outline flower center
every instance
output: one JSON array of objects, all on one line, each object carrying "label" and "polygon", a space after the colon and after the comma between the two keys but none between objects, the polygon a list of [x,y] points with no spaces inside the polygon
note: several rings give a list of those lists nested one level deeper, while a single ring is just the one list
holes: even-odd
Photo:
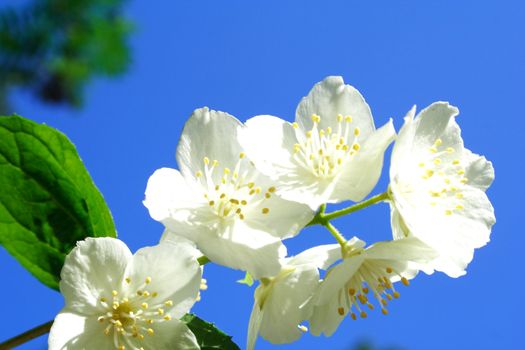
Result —
[{"label": "flower center", "polygon": [[451,147],[445,147],[442,140],[438,138],[431,147],[427,150],[427,162],[420,162],[418,165],[420,169],[419,174],[429,188],[428,197],[430,201],[430,205],[440,207],[445,215],[451,215],[463,209],[464,205],[463,194],[462,190],[468,181],[461,160],[454,157],[455,149]]},{"label": "flower center", "polygon": [[[352,126],[352,116],[343,117],[340,113],[337,117],[337,127],[335,131],[330,127],[323,129],[319,129],[319,125],[321,117],[316,114],[312,115],[313,126],[311,130],[306,132],[304,136],[300,137],[301,141],[295,144],[293,149],[295,162],[318,178],[332,178],[338,173],[343,165],[347,161],[359,151],[360,147],[358,140],[360,133],[360,128]],[[293,123],[293,127],[297,129],[298,123]]]},{"label": "flower center", "polygon": [[124,328],[134,324],[135,323],[135,319],[133,317],[129,317],[131,316],[133,311],[132,307],[129,303],[129,301],[123,301],[122,303],[118,303],[118,307],[112,311],[112,319],[116,321],[120,321]]},{"label": "flower center", "polygon": [[[165,312],[164,307],[172,307],[174,303],[170,300],[158,300],[158,293],[149,291],[147,288],[151,282],[151,278],[147,277],[144,282],[136,291],[122,294],[115,290],[111,291],[111,297],[102,296],[99,301],[102,308],[107,311],[98,318],[98,322],[108,325],[103,332],[105,336],[112,336],[114,345],[118,350],[133,349],[143,349],[140,345],[146,336],[155,336],[154,324],[171,320],[171,316]],[[129,277],[125,280],[128,285],[132,282]]]},{"label": "flower center", "polygon": [[356,320],[358,315],[362,318],[366,318],[367,314],[365,310],[365,305],[369,310],[374,310],[374,306],[367,297],[370,293],[378,302],[384,315],[388,314],[387,306],[389,301],[400,297],[400,293],[396,291],[391,280],[397,276],[405,286],[409,286],[409,281],[393,268],[385,263],[376,262],[372,263],[365,260],[359,269],[345,285],[345,287],[339,291],[338,298],[339,306],[337,310],[338,314],[343,316],[349,312],[352,319]]},{"label": "flower center", "polygon": [[264,189],[257,185],[257,174],[252,163],[247,161],[244,153],[240,153],[238,160],[233,170],[227,167],[221,168],[217,160],[210,161],[208,157],[203,158],[204,167],[202,171],[198,171],[195,175],[205,189],[203,194],[210,207],[212,213],[222,219],[234,219],[238,218],[244,220],[246,213],[257,207],[261,207],[262,214],[268,214],[271,208],[264,206],[263,202],[271,197],[275,191],[275,187],[271,187]]}]

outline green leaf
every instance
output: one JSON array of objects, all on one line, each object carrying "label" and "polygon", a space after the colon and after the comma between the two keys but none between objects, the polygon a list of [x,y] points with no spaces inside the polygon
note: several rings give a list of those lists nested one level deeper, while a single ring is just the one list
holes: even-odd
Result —
[{"label": "green leaf", "polygon": [[246,271],[245,277],[243,279],[239,280],[237,280],[237,283],[243,284],[249,286],[247,287],[251,287],[254,283],[253,277],[247,272]]},{"label": "green leaf", "polygon": [[75,245],[77,241],[89,236],[98,237],[105,236],[116,237],[116,232],[111,214],[102,196],[91,179],[74,146],[65,135],[47,125],[41,125],[18,116],[0,117],[0,244],[40,281],[51,288],[57,289],[64,258]]},{"label": "green leaf", "polygon": [[232,340],[232,337],[226,334],[217,328],[216,328],[214,324],[206,322],[193,314],[186,314],[182,319],[195,335],[202,350],[241,350]]}]

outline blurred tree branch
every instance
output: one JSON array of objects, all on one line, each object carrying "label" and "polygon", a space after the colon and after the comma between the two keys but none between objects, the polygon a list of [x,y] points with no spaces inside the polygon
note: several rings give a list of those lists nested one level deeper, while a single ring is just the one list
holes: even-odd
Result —
[{"label": "blurred tree branch", "polygon": [[96,75],[115,76],[121,74],[127,70],[130,60],[130,52],[127,41],[132,25],[120,14],[123,0],[34,0],[30,4],[16,9],[11,7],[3,8],[0,13],[0,112],[9,113],[6,94],[10,86],[20,86],[30,89],[43,101],[53,103],[64,103],[74,106],[80,106],[83,101],[83,93],[85,86]]}]

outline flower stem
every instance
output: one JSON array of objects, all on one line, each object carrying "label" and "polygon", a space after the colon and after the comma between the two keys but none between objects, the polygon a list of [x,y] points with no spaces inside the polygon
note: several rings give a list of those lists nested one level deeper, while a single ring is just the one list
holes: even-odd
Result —
[{"label": "flower stem", "polygon": [[319,211],[317,212],[315,216],[306,226],[312,226],[317,224],[324,225],[325,222],[324,217],[326,206],[326,204],[322,204],[324,205],[321,205]]},{"label": "flower stem", "polygon": [[346,208],[322,215],[324,220],[329,221],[336,218],[352,213],[377,203],[381,202],[390,198],[387,190],[386,192],[379,194],[368,199],[364,201],[353,205]]},{"label": "flower stem", "polygon": [[342,234],[341,234],[337,228],[333,226],[330,222],[327,222],[322,225],[328,229],[328,230],[334,237],[341,246],[342,247],[344,247],[346,242],[346,240]]},{"label": "flower stem", "polygon": [[45,323],[32,329],[27,331],[4,342],[0,344],[0,350],[8,350],[23,344],[33,339],[43,335],[49,332],[54,321],[49,321]]}]

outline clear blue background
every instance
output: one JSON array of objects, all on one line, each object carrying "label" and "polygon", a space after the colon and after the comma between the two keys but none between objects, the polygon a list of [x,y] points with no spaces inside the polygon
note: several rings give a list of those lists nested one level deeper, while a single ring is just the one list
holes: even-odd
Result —
[{"label": "clear blue background", "polygon": [[[498,215],[490,244],[477,252],[466,276],[455,280],[439,274],[432,276],[421,275],[407,288],[402,288],[402,298],[391,305],[388,317],[376,312],[363,321],[346,320],[332,338],[304,336],[300,341],[280,349],[348,349],[360,339],[370,339],[379,346],[396,345],[405,349],[524,349],[525,312],[523,293],[525,286],[523,207],[525,64],[525,4],[520,1],[291,1],[275,0],[253,1],[153,1],[131,1],[125,9],[138,28],[132,38],[133,62],[129,73],[119,80],[94,80],[87,92],[85,109],[78,111],[41,105],[24,91],[13,91],[14,112],[60,129],[71,138],[111,208],[121,238],[134,250],[157,242],[163,228],[151,219],[141,202],[148,177],[157,167],[175,167],[174,153],[184,121],[194,109],[203,106],[226,111],[243,120],[257,114],[272,114],[292,120],[298,100],[318,81],[329,75],[341,75],[364,94],[379,126],[393,116],[398,129],[404,114],[414,103],[423,108],[435,100],[446,100],[460,107],[459,121],[467,147],[493,161],[497,179],[488,192]],[[0,250],[1,340],[53,318],[62,306],[62,296],[37,282],[4,251]],[[253,290],[235,283],[242,273],[210,264],[205,272],[210,288],[193,310],[204,318],[215,322],[244,348]],[[391,237],[387,205],[380,205],[336,222],[347,237],[355,234],[370,242]],[[286,243],[293,254],[319,243],[333,242],[330,236],[320,229],[310,229]],[[46,349],[44,336],[20,349]],[[388,182],[384,175],[374,192],[384,191]],[[258,349],[270,349],[274,346],[260,339]]]}]

